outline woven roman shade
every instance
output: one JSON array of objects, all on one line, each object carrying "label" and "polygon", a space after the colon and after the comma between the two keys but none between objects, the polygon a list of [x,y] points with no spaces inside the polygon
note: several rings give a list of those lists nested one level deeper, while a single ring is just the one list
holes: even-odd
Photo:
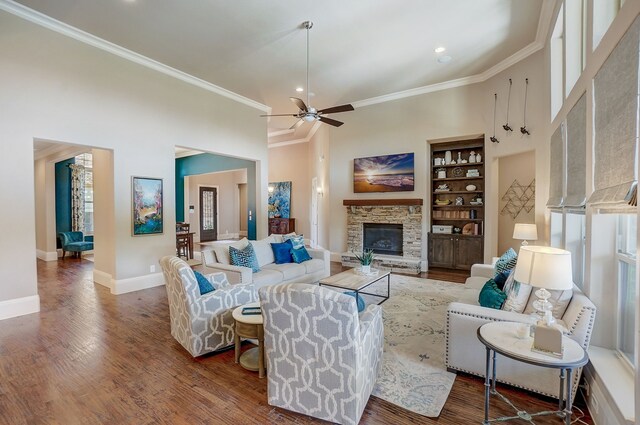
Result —
[{"label": "woven roman shade", "polygon": [[563,206],[577,208],[584,207],[586,202],[586,98],[586,94],[582,96],[567,115],[566,125],[567,145],[567,172],[566,195],[564,199]]},{"label": "woven roman shade", "polygon": [[637,194],[638,106],[638,78],[640,39],[640,18],[637,18],[612,52],[596,75],[594,81],[594,193],[589,197],[588,204],[600,209],[604,212],[627,208],[631,205],[637,205]]},{"label": "woven roman shade", "polygon": [[563,204],[563,193],[565,170],[564,166],[563,145],[565,126],[564,121],[552,135],[550,143],[550,169],[549,192],[549,198],[547,203],[547,207],[552,208],[561,208]]}]

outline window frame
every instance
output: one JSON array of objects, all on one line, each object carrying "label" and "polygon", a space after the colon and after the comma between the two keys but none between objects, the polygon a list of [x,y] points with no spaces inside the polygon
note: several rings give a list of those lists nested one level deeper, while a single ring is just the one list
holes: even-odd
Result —
[{"label": "window frame", "polygon": [[[615,342],[615,351],[622,361],[624,365],[634,372],[637,367],[627,356],[621,349],[622,327],[622,307],[623,287],[622,278],[624,277],[623,268],[627,267],[626,277],[630,276],[631,269],[638,267],[637,260],[637,253],[631,252],[632,249],[637,249],[636,241],[634,240],[637,235],[637,215],[629,214],[619,214],[616,227],[616,250],[615,254],[616,268],[615,266],[616,274],[615,278],[617,299],[616,302],[615,329],[616,333]],[[634,341],[632,341],[633,351],[631,354],[633,359],[637,357],[635,341],[635,335],[637,332],[636,314],[637,315],[635,303],[631,303],[634,307],[632,324],[633,328]],[[629,231],[629,222],[632,217],[636,219],[636,226],[633,233]],[[637,297],[638,291],[637,273],[633,273],[633,278],[635,286],[635,292]],[[625,238],[624,243],[621,243],[620,236]]]}]

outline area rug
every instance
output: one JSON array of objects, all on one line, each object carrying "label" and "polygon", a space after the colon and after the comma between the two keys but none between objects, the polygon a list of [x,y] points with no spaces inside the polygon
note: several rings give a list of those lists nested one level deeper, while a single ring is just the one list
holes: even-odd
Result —
[{"label": "area rug", "polygon": [[396,275],[391,275],[391,297],[382,304],[384,328],[384,346],[383,365],[372,394],[415,413],[430,417],[438,417],[445,403],[453,384],[456,375],[447,371],[444,363],[445,349],[445,332],[446,310],[449,303],[465,297],[465,292],[470,291],[460,284]]}]

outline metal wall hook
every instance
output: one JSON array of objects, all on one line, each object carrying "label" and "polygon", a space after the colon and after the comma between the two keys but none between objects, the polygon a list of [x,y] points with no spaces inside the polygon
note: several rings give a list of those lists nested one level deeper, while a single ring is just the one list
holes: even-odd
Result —
[{"label": "metal wall hook", "polygon": [[494,107],[493,132],[493,136],[489,139],[494,143],[499,143],[499,140],[496,138],[495,133],[496,116],[497,100],[497,93],[494,93]]},{"label": "metal wall hook", "polygon": [[526,112],[527,104],[528,90],[528,86],[529,82],[527,77],[525,80],[525,96],[524,103],[523,122],[523,126],[520,127],[520,130],[523,135],[531,135],[530,131],[527,129],[526,122]]},{"label": "metal wall hook", "polygon": [[509,78],[509,87],[508,94],[507,111],[506,122],[507,123],[502,126],[505,131],[510,132],[508,131],[513,131],[512,127],[509,124],[509,115],[510,103],[510,99],[512,84],[512,80],[513,79]]}]

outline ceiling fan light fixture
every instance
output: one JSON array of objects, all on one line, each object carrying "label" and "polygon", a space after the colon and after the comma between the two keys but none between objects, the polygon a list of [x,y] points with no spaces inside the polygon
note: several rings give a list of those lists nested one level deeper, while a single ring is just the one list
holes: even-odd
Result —
[{"label": "ceiling fan light fixture", "polygon": [[317,116],[310,114],[308,114],[303,117],[303,120],[307,122],[311,122],[315,121],[316,117]]}]

